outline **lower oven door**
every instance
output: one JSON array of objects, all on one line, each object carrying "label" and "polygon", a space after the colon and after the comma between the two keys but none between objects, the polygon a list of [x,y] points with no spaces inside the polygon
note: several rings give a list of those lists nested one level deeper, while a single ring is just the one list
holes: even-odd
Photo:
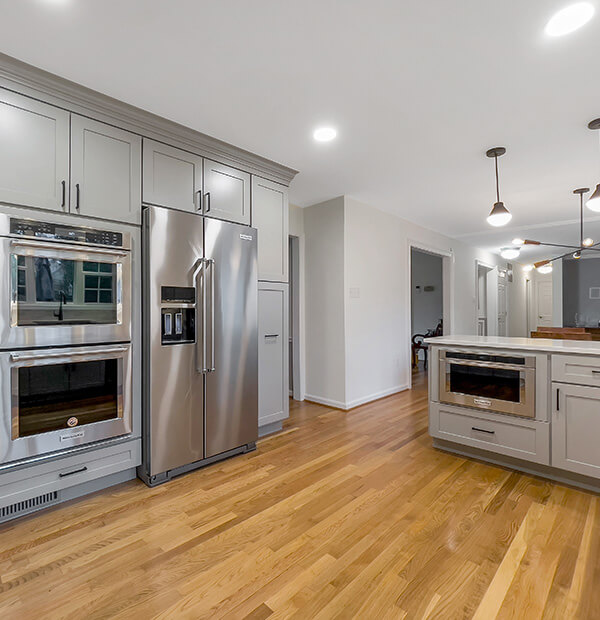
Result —
[{"label": "lower oven door", "polygon": [[440,375],[439,397],[441,403],[454,404],[494,412],[498,412],[531,418],[535,418],[535,368],[514,364],[491,363],[466,360],[453,360],[441,358],[440,362]]},{"label": "lower oven door", "polygon": [[17,351],[0,353],[1,385],[3,403],[0,433],[0,463],[4,464],[67,450],[71,448],[128,434],[132,431],[131,408],[131,346],[127,344],[73,348]]}]

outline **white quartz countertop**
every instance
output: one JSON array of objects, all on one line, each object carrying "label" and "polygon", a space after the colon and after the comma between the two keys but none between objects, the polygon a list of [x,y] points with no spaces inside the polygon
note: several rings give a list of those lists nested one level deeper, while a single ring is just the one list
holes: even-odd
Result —
[{"label": "white quartz countertop", "polygon": [[457,335],[444,336],[428,338],[424,341],[432,345],[447,346],[456,346],[478,348],[511,349],[526,350],[540,352],[596,355],[600,355],[600,341],[557,340],[553,339],[524,338],[491,336]]}]

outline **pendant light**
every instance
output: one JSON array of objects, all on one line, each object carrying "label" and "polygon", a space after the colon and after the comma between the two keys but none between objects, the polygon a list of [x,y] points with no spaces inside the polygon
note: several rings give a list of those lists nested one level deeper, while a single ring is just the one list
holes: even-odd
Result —
[{"label": "pendant light", "polygon": [[[595,190],[588,200],[587,199],[586,205],[589,209],[595,212],[600,212],[600,183],[596,186]],[[600,117],[588,123],[588,128],[591,130],[600,130]]]},{"label": "pendant light", "polygon": [[498,158],[506,153],[506,147],[495,147],[486,151],[486,156],[490,158],[494,157],[495,163],[496,195],[497,200],[487,218],[487,222],[494,227],[498,227],[506,225],[511,220],[512,216],[511,214],[505,206],[503,202],[500,201],[499,186],[498,163]]}]

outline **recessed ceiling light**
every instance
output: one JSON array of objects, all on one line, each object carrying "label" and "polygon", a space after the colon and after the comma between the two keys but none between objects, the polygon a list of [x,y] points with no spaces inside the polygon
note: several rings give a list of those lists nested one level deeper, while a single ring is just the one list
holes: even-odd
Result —
[{"label": "recessed ceiling light", "polygon": [[336,138],[337,134],[336,129],[332,127],[321,127],[316,129],[313,133],[313,137],[316,141],[323,142],[327,142],[332,140]]},{"label": "recessed ceiling light", "polygon": [[594,16],[594,8],[592,4],[588,2],[577,2],[566,7],[554,14],[545,27],[546,34],[553,37],[562,36],[571,33],[585,25]]},{"label": "recessed ceiling light", "polygon": [[507,247],[501,249],[501,257],[509,260],[517,258],[520,254],[520,250],[517,248],[513,248]]}]

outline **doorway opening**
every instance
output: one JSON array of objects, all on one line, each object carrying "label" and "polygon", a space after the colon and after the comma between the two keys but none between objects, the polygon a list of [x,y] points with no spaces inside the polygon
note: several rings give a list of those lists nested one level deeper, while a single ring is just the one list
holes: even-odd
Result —
[{"label": "doorway opening", "polygon": [[289,396],[295,400],[304,400],[303,380],[301,366],[302,345],[301,340],[301,279],[300,275],[301,253],[301,247],[300,238],[296,236],[289,236],[289,356]]},{"label": "doorway opening", "polygon": [[413,373],[427,370],[428,361],[428,346],[424,341],[426,337],[444,335],[444,275],[443,256],[411,246],[411,364]]}]

